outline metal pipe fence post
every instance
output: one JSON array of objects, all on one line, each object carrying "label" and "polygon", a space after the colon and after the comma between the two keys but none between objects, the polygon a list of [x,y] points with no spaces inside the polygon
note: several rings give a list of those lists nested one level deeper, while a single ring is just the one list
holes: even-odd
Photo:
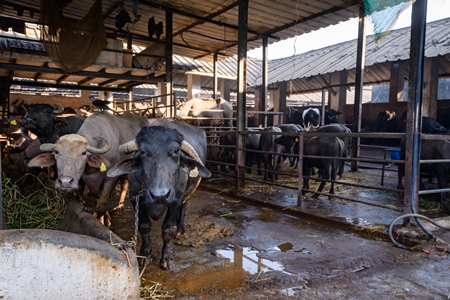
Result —
[{"label": "metal pipe fence post", "polygon": [[302,131],[300,132],[299,133],[299,147],[298,166],[298,195],[297,206],[301,207],[302,194],[303,178],[303,171],[302,173],[303,165],[303,152],[304,136],[304,132]]}]

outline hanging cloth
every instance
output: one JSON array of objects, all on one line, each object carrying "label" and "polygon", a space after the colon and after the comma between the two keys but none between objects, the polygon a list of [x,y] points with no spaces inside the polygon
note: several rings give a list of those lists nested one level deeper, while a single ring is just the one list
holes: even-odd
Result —
[{"label": "hanging cloth", "polygon": [[78,21],[70,21],[65,18],[55,0],[41,0],[41,40],[50,58],[56,63],[59,68],[68,73],[77,72],[95,63],[100,53],[107,46],[106,34],[103,20],[101,0],[96,0],[87,15]]}]

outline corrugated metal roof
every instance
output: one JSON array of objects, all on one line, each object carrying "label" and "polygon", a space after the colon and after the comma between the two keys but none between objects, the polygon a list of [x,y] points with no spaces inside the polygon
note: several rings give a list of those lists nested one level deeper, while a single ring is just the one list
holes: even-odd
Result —
[{"label": "corrugated metal roof", "polygon": [[[237,54],[237,49],[239,1],[233,0],[212,0],[206,1],[200,0],[184,1],[162,0],[140,0],[137,13],[141,15],[140,20],[133,25],[129,24],[128,28],[133,38],[133,44],[146,47],[157,41],[151,40],[148,35],[148,19],[153,16],[156,22],[165,22],[167,10],[172,12],[173,26],[173,48],[174,54],[186,57],[203,59],[212,62],[214,53],[219,52],[219,60]],[[269,36],[269,44],[274,42],[312,31],[347,20],[358,15],[358,0],[319,0],[312,2],[305,1],[279,0],[275,2],[271,0],[251,0],[248,5],[248,50],[261,47],[263,34]],[[12,17],[31,22],[39,23],[40,15],[40,1],[32,0],[2,0],[2,16]],[[78,20],[85,16],[93,4],[93,0],[74,0],[61,10],[67,19]],[[102,0],[105,26],[109,34],[115,34],[115,28],[114,18],[118,13],[117,0]],[[124,6],[133,20],[132,11],[133,1],[124,1]],[[118,34],[118,38],[126,42],[126,36]],[[165,41],[166,35],[165,29],[160,40]],[[21,9],[24,13],[19,16]]]},{"label": "corrugated metal roof", "polygon": [[[293,89],[297,92],[319,90],[327,83],[329,74],[348,69],[349,82],[354,82],[355,75],[357,39],[286,58],[269,61],[269,84],[274,84],[286,81],[292,81]],[[390,76],[390,61],[409,60],[410,36],[410,27],[391,31],[387,36],[376,43],[373,36],[367,36],[365,65],[366,69],[364,76],[365,83],[376,83],[388,81]],[[427,24],[426,35],[425,57],[432,57],[441,56],[440,76],[450,76],[450,67],[448,63],[450,51],[450,18]],[[262,85],[260,76],[253,83],[249,82],[249,85],[256,86]]]}]

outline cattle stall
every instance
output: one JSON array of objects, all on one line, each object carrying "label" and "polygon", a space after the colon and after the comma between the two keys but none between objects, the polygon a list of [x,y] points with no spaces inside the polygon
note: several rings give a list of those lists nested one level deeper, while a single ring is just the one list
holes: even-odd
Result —
[{"label": "cattle stall", "polygon": [[[176,114],[177,105],[177,101],[175,93],[171,93],[169,94],[165,94],[149,96],[143,98],[130,100],[113,100],[114,109],[119,112],[128,111],[132,113],[140,115],[144,115],[150,118],[158,118],[162,117],[167,118],[173,118]],[[164,99],[165,97],[169,97],[172,99],[172,103],[165,103],[160,99]]]},{"label": "cattle stall", "polygon": [[[323,156],[305,155],[301,146],[298,153],[282,153],[281,158],[282,162],[278,168],[269,171],[277,175],[277,179],[264,180],[264,172],[267,172],[262,161],[260,167],[254,163],[236,167],[235,151],[242,151],[246,153],[246,157],[257,157],[264,154],[274,155],[278,153],[263,151],[259,149],[237,149],[235,145],[220,144],[219,139],[208,144],[208,155],[207,164],[213,175],[213,179],[207,180],[215,185],[214,180],[218,180],[223,189],[233,189],[236,185],[237,180],[243,180],[245,184],[244,189],[260,189],[264,187],[273,187],[296,192],[297,200],[297,206],[301,206],[302,201],[306,198],[325,197],[339,201],[347,201],[392,210],[400,213],[403,209],[402,203],[404,190],[398,188],[398,168],[404,161],[398,157],[400,148],[396,147],[368,144],[360,144],[361,153],[359,157],[351,157],[351,142],[347,149],[348,156],[339,158]],[[252,131],[247,130],[242,132],[230,131],[214,131],[218,136],[239,134],[243,135],[254,134],[256,129],[261,135],[276,135],[289,136],[298,139],[300,145],[307,139],[316,136],[347,138],[358,138],[366,141],[384,139],[400,140],[406,135],[402,133],[325,133],[301,132],[297,133],[277,132],[266,132],[258,128],[253,128]],[[333,159],[346,163],[341,178],[337,177],[334,181],[328,178],[317,178],[317,176],[303,174],[302,163],[305,159]],[[423,198],[450,191],[449,189],[436,188],[426,189],[422,187],[418,194]],[[438,160],[421,160],[421,164],[450,163],[448,159]],[[423,139],[446,139],[448,136],[424,135]],[[350,164],[354,161],[358,161],[359,170],[355,172],[351,171]],[[310,189],[304,188],[302,182],[307,179],[314,182]],[[336,190],[334,194],[330,194],[327,187],[332,183],[336,184]],[[244,176],[238,177],[236,168],[245,168]],[[298,168],[294,168],[289,160],[295,159],[299,160]],[[326,183],[323,191],[317,191],[317,186],[322,182]],[[429,176],[424,166],[423,176]]]}]

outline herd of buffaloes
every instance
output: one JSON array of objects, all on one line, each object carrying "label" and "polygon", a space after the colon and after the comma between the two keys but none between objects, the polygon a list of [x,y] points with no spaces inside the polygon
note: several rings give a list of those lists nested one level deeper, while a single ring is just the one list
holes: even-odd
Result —
[{"label": "herd of buffaloes", "polygon": [[[104,107],[81,114],[82,109],[72,110],[62,107],[60,103],[48,104],[14,105],[15,117],[3,122],[2,131],[11,141],[7,149],[9,165],[6,175],[19,184],[29,184],[24,174],[38,172],[43,168],[51,167],[54,171],[53,177],[55,189],[73,192],[82,204],[85,188],[97,199],[93,210],[102,222],[106,222],[108,214],[107,204],[116,185],[120,183],[121,192],[118,203],[114,204],[113,210],[122,208],[127,194],[134,207],[139,209],[139,220],[138,229],[142,239],[139,256],[141,265],[149,263],[153,260],[150,237],[151,222],[165,215],[162,226],[163,245],[160,266],[165,269],[172,269],[171,244],[176,236],[185,232],[184,219],[187,204],[190,196],[196,189],[201,179],[210,177],[211,173],[206,166],[207,150],[207,137],[205,127],[220,127],[231,133],[222,133],[216,141],[220,146],[215,158],[219,165],[234,163],[235,158],[236,135],[233,130],[233,105],[225,99],[220,98],[212,100],[192,99],[178,105],[176,118],[150,118],[144,114],[114,111]],[[245,161],[248,168],[257,163],[258,174],[268,181],[277,181],[277,171],[286,154],[290,154],[290,167],[298,168],[298,164],[299,140],[295,133],[308,132],[351,133],[350,126],[339,124],[339,112],[328,109],[325,113],[323,126],[319,108],[310,108],[303,111],[295,111],[286,123],[263,128],[251,126],[248,119],[247,130],[251,132],[245,135],[245,149],[258,152],[247,152]],[[309,135],[303,139],[303,154],[307,156],[322,156],[328,159],[304,158],[302,164],[304,190],[309,188],[308,179],[317,167],[320,178],[335,181],[337,176],[342,176],[350,142],[349,136],[341,138],[331,135]],[[450,142],[433,140],[422,145],[421,159],[450,159]],[[376,132],[403,132],[406,114],[400,118],[386,110],[378,115]],[[422,132],[445,134],[450,124],[440,124],[432,118],[424,117],[422,121]],[[445,186],[448,168],[446,164],[432,164],[440,186]],[[398,187],[402,188],[403,171],[399,169]],[[323,190],[326,181],[321,181],[318,192]],[[397,141],[400,148],[404,151],[404,143]],[[330,194],[334,194],[334,184],[331,183]],[[183,117],[189,117],[190,124]],[[282,132],[294,133],[288,136]]]}]

